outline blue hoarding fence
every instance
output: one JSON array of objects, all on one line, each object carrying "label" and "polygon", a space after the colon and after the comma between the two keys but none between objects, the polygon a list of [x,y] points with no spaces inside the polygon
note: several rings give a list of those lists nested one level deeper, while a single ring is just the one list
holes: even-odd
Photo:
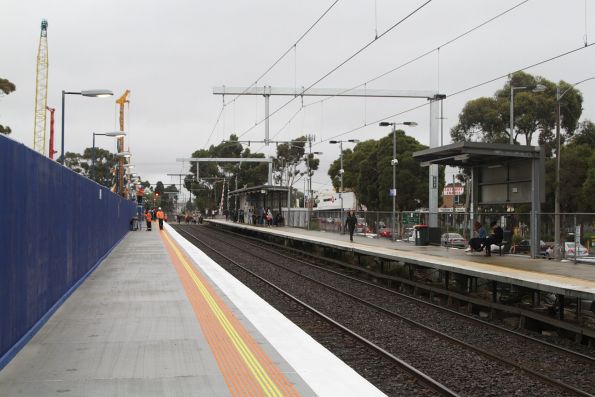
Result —
[{"label": "blue hoarding fence", "polygon": [[47,158],[19,143],[0,134],[0,255],[0,369],[5,365],[48,316],[118,242],[128,232],[131,218],[135,215],[136,203],[126,200],[94,182]]}]

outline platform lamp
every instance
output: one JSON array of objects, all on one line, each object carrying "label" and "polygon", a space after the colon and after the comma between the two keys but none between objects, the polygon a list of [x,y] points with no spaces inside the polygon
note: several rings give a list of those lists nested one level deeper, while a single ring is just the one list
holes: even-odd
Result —
[{"label": "platform lamp", "polygon": [[100,136],[115,137],[117,138],[122,137],[126,135],[126,133],[122,131],[113,131],[115,132],[97,133],[93,133],[92,156],[91,178],[93,180],[94,180],[95,174],[95,164],[96,160],[95,151],[95,136]]},{"label": "platform lamp", "polygon": [[308,219],[307,224],[308,230],[310,230],[311,210],[312,212],[313,202],[312,179],[312,174],[310,164],[310,160],[314,158],[314,155],[321,155],[324,153],[319,151],[311,152],[305,155],[308,172],[308,210]]},{"label": "platform lamp", "polygon": [[[131,157],[131,153],[127,151],[123,151],[115,154],[116,157],[126,159]],[[120,194],[120,182],[119,177],[120,179],[120,173],[118,168],[117,172],[117,176],[116,180],[117,186],[117,193]]]},{"label": "platform lamp", "polygon": [[86,91],[73,92],[62,90],[61,105],[61,154],[60,161],[62,165],[64,164],[65,146],[64,142],[65,138],[64,130],[65,131],[64,125],[65,117],[65,95],[79,95],[87,97],[106,97],[113,96],[113,92],[109,90],[101,89],[96,89],[94,90],[84,90]]},{"label": "platform lamp", "polygon": [[393,171],[393,179],[392,188],[390,194],[392,197],[392,241],[396,241],[396,237],[395,228],[396,224],[395,220],[396,214],[396,167],[398,163],[396,152],[396,125],[402,125],[411,126],[413,127],[418,125],[417,122],[412,121],[408,121],[400,123],[388,122],[384,121],[379,123],[380,127],[392,126],[393,144],[393,155],[391,160],[391,164]]},{"label": "platform lamp", "polygon": [[341,209],[340,213],[341,219],[341,234],[345,234],[343,216],[344,218],[344,209],[342,193],[343,193],[343,176],[344,172],[343,163],[343,152],[342,145],[344,142],[357,143],[361,142],[356,139],[351,139],[347,140],[330,140],[329,143],[334,144],[340,144],[340,168],[339,172],[340,182],[340,191],[339,195],[341,204]]}]

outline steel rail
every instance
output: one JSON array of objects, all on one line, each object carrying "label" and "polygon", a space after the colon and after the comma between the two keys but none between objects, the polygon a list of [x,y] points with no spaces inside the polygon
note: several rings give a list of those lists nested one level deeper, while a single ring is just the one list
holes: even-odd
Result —
[{"label": "steel rail", "polygon": [[[516,363],[506,358],[472,345],[406,317],[346,292],[335,287],[302,274],[270,260],[250,251],[236,245],[232,244],[227,239],[226,244],[243,251],[255,257],[267,262],[276,267],[303,278],[309,281],[322,286],[330,290],[343,295],[371,308],[408,323],[422,330],[442,338],[494,360],[505,364],[527,373],[547,383],[580,396],[593,397],[593,394],[588,393],[575,387],[551,378],[525,366]],[[283,256],[289,259],[303,263],[304,261],[294,258]],[[279,255],[276,251],[272,253]]]},{"label": "steel rail", "polygon": [[[355,266],[349,265],[333,259],[319,256],[297,249],[266,241],[253,237],[230,231],[226,231],[225,234],[231,233],[244,239],[258,241],[260,244],[251,243],[252,245],[276,254],[288,259],[292,259],[298,261],[303,264],[357,282],[397,296],[404,299],[425,305],[444,312],[455,315],[474,322],[518,337],[566,353],[595,366],[595,358],[573,350],[527,335],[518,332],[454,310],[449,308],[408,295],[362,279],[344,274],[291,256],[285,255],[275,250],[261,246],[264,244],[271,245],[281,250],[294,252],[297,254],[333,264],[338,266],[355,270],[365,271],[365,269],[359,269]],[[381,275],[374,273],[374,277],[381,277]],[[217,229],[214,229],[221,233],[225,233]]]},{"label": "steel rail", "polygon": [[445,396],[459,396],[459,395],[431,377],[415,368],[409,364],[362,336],[349,329],[288,292],[270,282],[211,246],[206,242],[187,231],[180,228],[174,228],[178,231],[180,231],[187,235],[226,260],[256,278],[294,302],[305,308],[333,326],[338,328],[342,331],[365,345],[375,351],[388,358],[415,377],[427,386]]}]

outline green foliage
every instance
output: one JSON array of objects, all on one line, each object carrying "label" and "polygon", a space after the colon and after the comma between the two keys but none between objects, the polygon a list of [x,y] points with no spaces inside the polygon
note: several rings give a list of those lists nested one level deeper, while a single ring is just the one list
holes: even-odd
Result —
[{"label": "green foliage", "polygon": [[[388,211],[392,209],[392,199],[389,195],[389,191],[392,186],[392,168],[391,163],[393,146],[392,132],[380,140],[368,140],[357,144],[353,150],[349,149],[343,151],[344,174],[343,179],[345,190],[353,190],[357,195],[359,201],[367,206],[371,210]],[[419,162],[412,158],[413,152],[425,149],[426,147],[413,138],[405,135],[404,131],[397,129],[396,138],[397,158],[399,162],[396,168],[397,205],[399,210],[411,210],[428,206],[428,185],[429,171],[427,167],[420,167]],[[340,158],[333,162],[329,168],[328,174],[331,178],[335,189],[339,191],[340,181],[338,177],[340,166]],[[443,185],[443,173],[441,177]]]},{"label": "green foliage", "polygon": [[300,175],[300,171],[298,168],[304,160],[304,156],[307,139],[305,136],[301,136],[287,143],[282,143],[277,146],[277,157],[273,164],[274,177],[277,182],[285,186],[293,185],[296,180],[296,176]]},{"label": "green foliage", "polygon": [[[595,212],[595,203],[593,199],[595,195],[595,126],[592,122],[587,120],[580,124],[577,131],[567,144],[562,146],[561,154],[560,177],[561,188],[560,193],[560,207],[562,212]],[[556,158],[546,160],[546,204],[544,211],[553,211],[554,207],[556,167]]]},{"label": "green foliage", "polygon": [[568,90],[561,100],[561,117],[562,139],[572,136],[576,129],[582,110],[582,96],[579,91],[563,81],[556,84],[541,77],[521,72],[513,74],[508,82],[490,98],[483,97],[468,101],[459,116],[459,123],[451,129],[451,136],[454,142],[469,141],[477,141],[493,143],[508,143],[510,139],[510,87],[535,87],[538,83],[546,87],[544,92],[534,92],[529,88],[525,90],[515,90],[514,97],[514,125],[515,129],[513,137],[515,142],[522,140],[524,145],[530,145],[535,142],[534,136],[537,132],[539,145],[545,146],[548,157],[552,153],[555,143],[555,130],[557,114],[556,90],[558,86],[561,92]]},{"label": "green foliage", "polygon": [[13,83],[6,79],[0,78],[0,90],[3,94],[7,95],[15,91],[16,87]]},{"label": "green foliage", "polygon": [[579,128],[577,133],[572,137],[569,143],[576,145],[583,145],[593,147],[595,147],[595,124],[589,120],[585,120],[585,121],[579,124]]},{"label": "green foliage", "polygon": [[518,245],[523,239],[523,237],[522,236],[518,234],[514,234],[512,237],[512,245]]},{"label": "green foliage", "polygon": [[78,155],[80,159],[80,166],[84,171],[84,173],[87,177],[93,175],[93,180],[106,187],[110,188],[115,184],[114,173],[119,159],[110,152],[110,151],[96,147],[95,150],[95,168],[92,166],[93,150],[92,148],[86,148],[84,151],[82,156]]},{"label": "green foliage", "polygon": [[[175,208],[175,204],[178,199],[178,195],[179,191],[174,184],[173,184],[163,188],[163,196],[161,199],[161,206],[164,211],[169,213],[173,212]],[[159,181],[157,187],[159,187]],[[174,193],[176,194],[169,194]]]},{"label": "green foliage", "polygon": [[[184,181],[184,186],[191,191],[195,198],[195,203],[199,210],[218,207],[224,178],[229,184],[231,190],[261,185],[266,184],[268,177],[268,162],[256,163],[231,163],[217,164],[209,162],[201,162],[198,171],[196,161],[190,165],[189,171],[192,175],[187,176]],[[277,145],[277,159],[273,159],[273,179],[280,184],[283,175],[283,185],[288,183],[288,174],[290,184],[295,183],[307,174],[307,163],[310,165],[311,173],[318,169],[319,161],[312,155],[307,162],[304,156],[307,140],[306,136],[301,136],[287,143]],[[252,153],[249,145],[245,146],[238,141],[238,137],[232,134],[228,140],[212,146],[208,149],[195,150],[191,157],[202,158],[226,157],[231,158],[265,158],[264,153]],[[197,171],[199,181],[196,179]]]},{"label": "green foliage", "polygon": [[[184,184],[196,198],[195,204],[200,210],[219,207],[220,194],[224,179],[230,183],[231,189],[235,191],[236,183],[238,188],[261,185],[267,181],[268,173],[268,166],[267,162],[259,163],[226,163],[218,164],[210,162],[201,162],[198,169],[198,182],[196,178],[197,172],[197,163],[193,162],[189,171],[192,175],[185,178]],[[230,158],[265,158],[263,153],[251,153],[249,146],[244,148],[236,136],[232,134],[229,140],[222,142],[216,146],[212,145],[208,150],[202,149],[192,152],[192,157],[203,158],[223,157]]]},{"label": "green foliage", "polygon": [[[6,79],[0,78],[0,96],[3,95],[7,95],[15,91],[16,87],[13,83]],[[7,135],[11,133],[11,128],[8,126],[4,126],[0,124],[0,133],[5,134]]]}]

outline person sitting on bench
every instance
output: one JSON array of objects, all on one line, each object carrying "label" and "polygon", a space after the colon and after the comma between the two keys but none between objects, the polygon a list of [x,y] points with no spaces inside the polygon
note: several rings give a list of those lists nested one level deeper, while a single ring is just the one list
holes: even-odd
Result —
[{"label": "person sitting on bench", "polygon": [[479,221],[475,221],[474,226],[474,237],[469,240],[469,247],[467,251],[477,251],[477,252],[481,251],[482,243],[487,236],[487,233],[485,229]]},{"label": "person sitting on bench", "polygon": [[500,246],[503,240],[503,229],[498,225],[496,221],[494,221],[489,224],[492,232],[489,237],[485,238],[483,243],[482,248],[485,248],[485,256],[491,256],[491,245],[494,244]]}]

